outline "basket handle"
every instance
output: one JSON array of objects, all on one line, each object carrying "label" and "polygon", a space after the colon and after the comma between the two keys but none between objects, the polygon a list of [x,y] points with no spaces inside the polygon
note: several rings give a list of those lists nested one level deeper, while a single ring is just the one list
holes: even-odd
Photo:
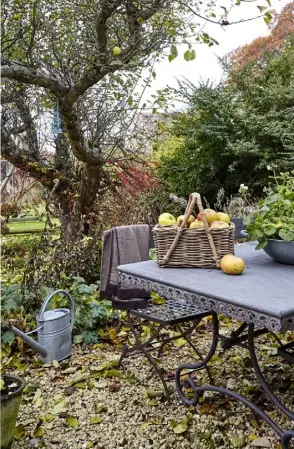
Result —
[{"label": "basket handle", "polygon": [[217,268],[219,268],[220,264],[219,258],[216,250],[212,235],[211,234],[211,230],[209,227],[204,211],[202,203],[200,193],[193,193],[189,196],[189,200],[186,207],[184,220],[178,230],[174,240],[170,248],[167,253],[163,259],[164,264],[169,260],[179,240],[183,230],[186,226],[186,224],[194,208],[196,203],[197,203],[204,226],[213,254],[216,264]]}]

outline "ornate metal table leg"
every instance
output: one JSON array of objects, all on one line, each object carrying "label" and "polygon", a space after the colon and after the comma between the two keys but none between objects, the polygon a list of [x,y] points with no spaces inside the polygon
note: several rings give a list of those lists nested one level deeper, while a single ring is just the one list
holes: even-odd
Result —
[{"label": "ornate metal table leg", "polygon": [[198,394],[191,400],[187,399],[183,390],[183,386],[189,388],[190,388],[190,382],[194,385],[193,379],[187,378],[182,386],[181,381],[182,374],[180,373],[184,370],[193,370],[193,372],[198,371],[206,367],[206,366],[211,359],[215,353],[217,347],[218,341],[219,327],[219,323],[218,318],[216,313],[212,313],[212,318],[213,328],[212,343],[209,351],[205,358],[194,364],[183,364],[176,370],[176,374],[175,378],[177,391],[181,398],[183,402],[187,405],[197,405],[199,397]]},{"label": "ornate metal table leg", "polygon": [[254,342],[254,324],[250,324],[248,330],[248,347],[252,364],[256,375],[259,381],[265,392],[270,399],[276,407],[280,409],[287,417],[294,421],[294,413],[285,406],[275,395],[271,390],[264,377],[259,367],[255,351]]},{"label": "ornate metal table leg", "polygon": [[[197,405],[200,397],[200,393],[207,391],[215,392],[220,394],[227,395],[241,402],[262,418],[279,436],[281,441],[282,449],[290,449],[291,442],[294,442],[294,431],[288,430],[284,430],[275,423],[269,416],[253,403],[245,398],[245,397],[226,388],[208,385],[198,386],[192,378],[186,378],[181,385],[180,379],[181,371],[184,369],[198,369],[201,362],[193,365],[181,365],[176,372],[176,388],[183,402],[187,405]],[[254,329],[254,325],[250,324],[248,328],[248,344],[250,355],[254,370],[258,379],[268,396],[277,408],[278,408],[288,417],[293,421],[294,419],[294,415],[273,393],[270,389],[263,376],[259,367],[256,357],[254,345],[254,338],[255,334]],[[194,399],[188,399],[185,394],[184,388],[193,390],[194,394]],[[206,360],[207,363],[210,360]]]},{"label": "ornate metal table leg", "polygon": [[129,313],[128,311],[128,322],[130,326],[132,332],[135,338],[137,347],[140,348],[140,349],[145,356],[153,367],[156,373],[159,377],[163,385],[166,397],[168,402],[170,402],[170,397],[166,381],[161,371],[156,364],[153,359],[149,352],[146,349],[144,345],[140,340],[137,333]]},{"label": "ornate metal table leg", "polygon": [[[202,354],[200,350],[196,347],[190,339],[186,332],[182,329],[182,328],[178,323],[177,327],[182,336],[187,342],[189,345],[195,352],[198,356],[200,360],[203,360],[204,359]],[[213,379],[209,366],[206,364],[204,368],[206,369],[207,373],[208,376],[211,383],[214,383]],[[194,330],[196,326],[193,326],[192,332]],[[198,321],[197,319],[198,323],[200,320]]]}]

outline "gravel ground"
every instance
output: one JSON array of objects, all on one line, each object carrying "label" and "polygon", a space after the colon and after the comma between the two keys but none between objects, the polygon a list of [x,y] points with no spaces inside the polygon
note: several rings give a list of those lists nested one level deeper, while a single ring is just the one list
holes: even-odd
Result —
[{"label": "gravel ground", "polygon": [[[3,360],[5,371],[23,375],[27,382],[20,411],[14,449],[45,448],[60,449],[208,449],[221,449],[262,447],[277,449],[281,448],[274,432],[240,403],[224,396],[205,394],[198,407],[185,407],[177,394],[173,380],[169,384],[172,402],[168,405],[164,400],[161,383],[143,357],[134,357],[127,359],[119,371],[114,365],[122,346],[116,343],[121,339],[119,333],[114,342],[85,346],[75,345],[70,360],[43,366],[29,348],[17,358]],[[236,347],[223,355],[220,347],[211,363],[215,384],[225,386],[244,394],[261,406],[285,428],[294,429],[294,425],[275,410],[255,381],[247,351]],[[270,337],[259,338],[259,357],[262,361],[261,366],[273,388],[288,406],[294,410],[294,379],[293,366],[275,356],[275,346]],[[168,372],[173,370],[182,363],[197,360],[191,350],[179,339],[179,346],[169,345],[160,362]],[[209,323],[200,328],[196,340],[204,353],[210,344]],[[200,383],[209,382],[203,370],[197,377]],[[228,322],[222,326],[222,332],[230,332]],[[283,338],[292,339],[293,335],[288,334]],[[129,332],[123,331],[121,335],[126,336]]]}]

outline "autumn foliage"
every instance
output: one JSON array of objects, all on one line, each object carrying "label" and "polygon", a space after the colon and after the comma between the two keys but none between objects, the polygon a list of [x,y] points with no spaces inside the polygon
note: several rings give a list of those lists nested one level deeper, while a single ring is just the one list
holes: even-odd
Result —
[{"label": "autumn foliage", "polygon": [[287,40],[291,35],[294,35],[294,0],[284,7],[279,15],[277,14],[270,34],[265,37],[259,37],[249,44],[241,47],[232,53],[229,58],[230,72],[238,71],[250,62],[261,61],[268,52],[275,52],[280,50],[284,47]]},{"label": "autumn foliage", "polygon": [[121,184],[121,189],[120,189],[123,194],[127,194],[133,197],[137,197],[141,193],[145,191],[151,190],[155,188],[157,184],[157,180],[151,170],[148,166],[141,167],[137,167],[129,164],[126,166],[115,163],[115,172]]}]

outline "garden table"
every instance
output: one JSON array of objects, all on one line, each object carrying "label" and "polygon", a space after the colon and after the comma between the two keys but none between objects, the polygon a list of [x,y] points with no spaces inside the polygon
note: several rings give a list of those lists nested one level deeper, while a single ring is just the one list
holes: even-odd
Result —
[{"label": "garden table", "polygon": [[[179,382],[183,370],[199,370],[206,366],[215,353],[219,339],[221,339],[225,350],[237,344],[248,348],[251,360],[256,376],[268,397],[278,409],[290,419],[293,426],[294,412],[287,408],[273,392],[262,374],[257,359],[255,349],[255,336],[270,332],[281,345],[280,340],[276,334],[294,330],[294,267],[277,263],[270,258],[262,251],[255,251],[256,242],[248,242],[243,244],[236,245],[235,254],[245,260],[246,266],[244,274],[240,276],[229,276],[216,269],[173,268],[160,268],[155,261],[148,261],[118,266],[120,287],[139,288],[155,292],[167,299],[174,299],[194,304],[202,310],[212,312],[213,320],[213,335],[211,347],[206,357],[198,363],[181,365],[176,372],[176,384],[177,390],[183,402],[187,405],[197,405],[200,392],[211,391],[228,395],[240,401],[260,416],[279,435],[283,449],[289,449],[294,439],[294,430],[283,430],[278,424],[256,405],[237,393],[226,388],[209,385],[198,385],[192,377],[185,378],[184,383]],[[239,328],[228,337],[219,335],[218,326],[218,314],[222,314],[233,318],[242,323]],[[293,355],[282,347],[283,354],[289,361],[293,363]],[[192,399],[185,397],[186,388],[192,389],[195,395]]]}]

